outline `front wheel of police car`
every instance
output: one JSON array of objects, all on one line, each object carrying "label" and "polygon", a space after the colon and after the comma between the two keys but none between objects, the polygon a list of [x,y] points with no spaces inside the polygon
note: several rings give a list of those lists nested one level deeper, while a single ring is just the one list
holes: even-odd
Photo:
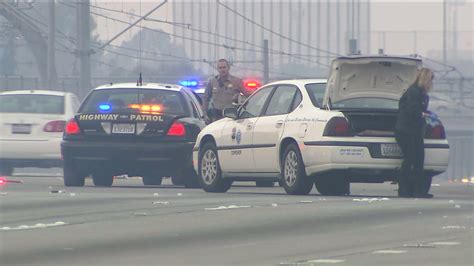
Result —
[{"label": "front wheel of police car", "polygon": [[285,190],[288,194],[295,195],[307,195],[312,189],[313,183],[311,179],[307,176],[305,172],[304,165],[301,154],[296,144],[289,144],[286,148],[282,157],[281,169],[282,177],[282,184]]},{"label": "front wheel of police car", "polygon": [[202,149],[200,150],[199,159],[199,181],[203,189],[207,192],[213,192],[220,193],[225,192],[231,188],[232,182],[231,180],[226,180],[222,178],[222,172],[220,167],[218,158],[217,149],[214,143],[209,142],[204,144]]}]

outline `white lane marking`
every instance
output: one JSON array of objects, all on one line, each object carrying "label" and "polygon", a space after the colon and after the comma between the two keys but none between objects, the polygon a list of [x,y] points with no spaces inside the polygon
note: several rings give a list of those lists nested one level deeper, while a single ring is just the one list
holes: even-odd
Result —
[{"label": "white lane marking", "polygon": [[271,206],[273,207],[277,207],[279,205],[276,203],[272,203]]},{"label": "white lane marking", "polygon": [[369,203],[373,202],[382,201],[387,201],[391,199],[387,198],[361,198],[363,199],[354,198],[353,201],[358,202],[369,202]]},{"label": "white lane marking", "polygon": [[17,227],[1,227],[0,230],[4,231],[19,230],[34,229],[51,227],[60,226],[66,225],[67,223],[60,221],[57,222],[48,224],[39,223],[34,225],[29,226],[27,225],[21,225]]},{"label": "white lane marking", "polygon": [[465,226],[453,225],[449,225],[447,226],[443,226],[442,229],[466,229],[466,228]]},{"label": "white lane marking", "polygon": [[404,250],[380,250],[372,252],[374,254],[400,254],[408,252]]},{"label": "white lane marking", "polygon": [[460,245],[460,242],[433,242],[429,244],[432,244],[430,245],[441,246],[449,246]]},{"label": "white lane marking", "polygon": [[435,246],[431,244],[406,244],[404,245],[403,246],[403,247],[412,248],[434,248]]},{"label": "white lane marking", "polygon": [[440,187],[440,184],[436,184],[434,183],[430,185],[433,187]]},{"label": "white lane marking", "polygon": [[300,203],[313,203],[313,201],[309,200],[301,200]]},{"label": "white lane marking", "polygon": [[205,210],[225,210],[232,209],[245,208],[249,208],[252,206],[243,206],[231,205],[229,206],[221,206],[213,208],[205,208]]},{"label": "white lane marking", "polygon": [[320,263],[333,264],[345,262],[345,260],[337,259],[317,259],[315,260],[310,260],[305,262],[308,263]]}]

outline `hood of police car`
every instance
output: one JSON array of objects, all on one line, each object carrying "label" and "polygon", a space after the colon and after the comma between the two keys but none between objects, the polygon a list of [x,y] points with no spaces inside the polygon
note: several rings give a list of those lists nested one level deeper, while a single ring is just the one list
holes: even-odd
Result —
[{"label": "hood of police car", "polygon": [[421,67],[422,63],[421,59],[412,57],[374,56],[348,56],[335,59],[332,63],[328,81],[324,104],[326,106],[328,102],[335,103],[344,100],[355,98],[363,98],[367,97],[372,98],[382,98],[398,100],[406,89],[412,84],[415,79],[417,72]]}]

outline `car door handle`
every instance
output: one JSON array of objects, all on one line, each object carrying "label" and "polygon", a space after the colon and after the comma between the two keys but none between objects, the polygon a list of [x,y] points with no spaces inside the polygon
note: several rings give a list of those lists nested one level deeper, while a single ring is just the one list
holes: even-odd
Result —
[{"label": "car door handle", "polygon": [[276,127],[281,127],[283,125],[284,121],[282,120],[280,120],[276,122]]},{"label": "car door handle", "polygon": [[246,127],[248,129],[246,130],[251,130],[253,127],[253,123],[248,123]]}]

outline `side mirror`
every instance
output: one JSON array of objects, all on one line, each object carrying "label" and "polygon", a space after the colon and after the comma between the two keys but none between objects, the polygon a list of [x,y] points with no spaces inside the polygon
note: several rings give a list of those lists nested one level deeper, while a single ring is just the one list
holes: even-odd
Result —
[{"label": "side mirror", "polygon": [[233,119],[237,119],[238,115],[238,113],[237,108],[233,107],[228,107],[223,110],[223,115],[224,117],[228,117]]}]

